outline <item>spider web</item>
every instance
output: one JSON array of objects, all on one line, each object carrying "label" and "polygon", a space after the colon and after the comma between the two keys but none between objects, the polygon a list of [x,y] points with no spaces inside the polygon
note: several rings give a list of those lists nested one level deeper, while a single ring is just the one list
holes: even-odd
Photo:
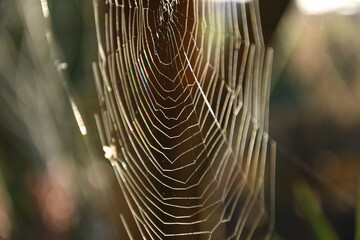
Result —
[{"label": "spider web", "polygon": [[[178,0],[134,0],[94,1],[99,47],[99,62],[93,65],[101,111],[96,118],[106,158],[110,160],[131,213],[129,217],[121,216],[125,231],[121,237],[127,239],[240,239],[269,238],[273,224],[273,184],[266,190],[265,178],[267,167],[274,158],[274,151],[269,151],[268,120],[268,106],[272,57],[272,50],[264,47],[257,0],[248,2],[197,0],[192,1]],[[274,179],[271,170],[268,178]],[[136,227],[129,227],[132,221]]]}]

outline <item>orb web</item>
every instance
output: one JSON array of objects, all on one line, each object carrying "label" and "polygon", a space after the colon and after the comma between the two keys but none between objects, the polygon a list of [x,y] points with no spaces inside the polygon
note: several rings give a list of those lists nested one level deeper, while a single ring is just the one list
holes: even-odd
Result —
[{"label": "orb web", "polygon": [[272,228],[272,196],[264,176],[273,176],[267,171],[271,158],[268,130],[268,107],[272,58],[272,50],[264,47],[258,5],[258,1],[164,0],[120,0],[94,1],[99,47],[99,59],[94,69],[101,112],[96,118],[106,158],[111,162],[130,212],[129,216],[121,215],[124,228],[122,239],[242,239],[269,238]]}]

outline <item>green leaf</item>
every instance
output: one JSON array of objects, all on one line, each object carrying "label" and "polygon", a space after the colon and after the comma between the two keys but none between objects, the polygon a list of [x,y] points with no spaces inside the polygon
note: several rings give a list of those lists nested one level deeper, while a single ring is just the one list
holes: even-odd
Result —
[{"label": "green leaf", "polygon": [[311,189],[309,187],[305,182],[300,182],[294,185],[294,194],[297,202],[302,212],[308,221],[314,231],[316,235],[318,240],[338,240],[340,239],[332,226],[324,214],[320,206],[320,205]]}]

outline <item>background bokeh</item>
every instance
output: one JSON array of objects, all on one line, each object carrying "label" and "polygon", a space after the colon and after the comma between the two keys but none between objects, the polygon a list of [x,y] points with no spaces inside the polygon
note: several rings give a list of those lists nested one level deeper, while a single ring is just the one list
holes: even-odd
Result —
[{"label": "background bokeh", "polygon": [[[53,43],[56,49],[48,46],[46,39],[46,25],[39,1],[23,0],[2,0],[0,4],[0,239],[60,239],[120,239],[123,228],[120,223],[119,209],[124,201],[110,167],[103,156],[93,115],[98,111],[97,99],[91,65],[97,58],[97,48],[92,1],[71,0],[49,1],[52,28],[56,39]],[[270,130],[272,138],[277,142],[276,195],[276,226],[274,239],[317,239],[312,227],[299,206],[294,194],[298,183],[309,186],[323,212],[341,239],[354,239],[356,197],[358,189],[360,166],[360,34],[358,30],[360,18],[357,1],[348,1],[351,6],[323,6],[322,11],[307,8],[306,1],[265,1],[260,1],[265,41],[275,51],[270,108]],[[86,124],[88,133],[84,138],[80,135],[62,80],[67,82]],[[54,61],[54,53],[59,62]]]}]

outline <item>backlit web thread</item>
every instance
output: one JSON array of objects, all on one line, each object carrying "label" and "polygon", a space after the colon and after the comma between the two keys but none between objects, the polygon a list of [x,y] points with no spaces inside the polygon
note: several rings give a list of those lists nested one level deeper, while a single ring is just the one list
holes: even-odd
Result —
[{"label": "backlit web thread", "polygon": [[[265,50],[259,16],[258,1],[247,2],[198,0],[122,1],[111,0],[98,3],[94,0],[99,46],[99,62],[93,66],[96,80],[101,112],[96,118],[106,157],[110,160],[131,213],[130,218],[121,216],[126,232],[124,239],[232,239],[252,239],[259,236],[269,238],[272,228],[272,218],[266,212],[267,200],[265,182],[266,166],[269,162],[268,107],[272,58],[272,50]],[[134,222],[137,228],[129,228],[129,221]],[[105,15],[100,9],[105,8]]]}]

